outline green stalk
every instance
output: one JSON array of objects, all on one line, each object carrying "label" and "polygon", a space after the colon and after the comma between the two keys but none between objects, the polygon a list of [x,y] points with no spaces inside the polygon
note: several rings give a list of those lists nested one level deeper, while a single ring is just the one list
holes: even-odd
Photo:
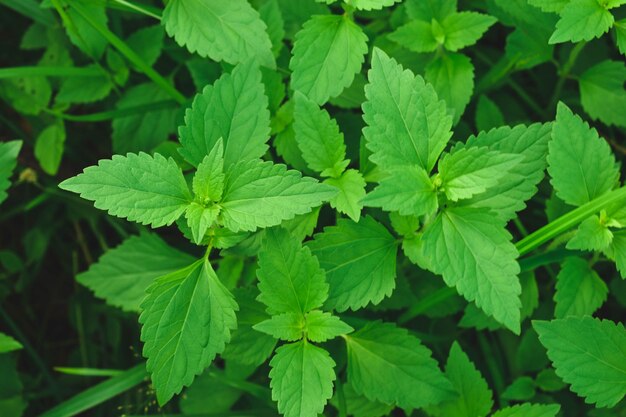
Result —
[{"label": "green stalk", "polygon": [[186,103],[186,98],[174,86],[158,73],[149,65],[121,39],[106,27],[95,21],[85,9],[83,5],[76,1],[69,2],[71,7],[97,31],[114,47],[134,65],[164,91],[180,104]]},{"label": "green stalk", "polygon": [[549,104],[549,109],[553,109],[555,108],[562,91],[565,82],[577,60],[578,57],[582,51],[586,44],[586,42],[578,42],[574,47],[570,53],[568,59],[563,66],[559,74],[559,78],[552,97]]},{"label": "green stalk", "polygon": [[161,17],[158,13],[157,9],[153,8],[149,8],[144,6],[140,6],[125,0],[112,0],[114,4],[117,4],[119,9],[136,12],[155,19],[161,22]]},{"label": "green stalk", "polygon": [[178,103],[171,100],[167,100],[165,101],[160,101],[143,105],[117,109],[85,115],[73,115],[46,109],[44,111],[55,116],[66,120],[80,122],[96,122],[131,116],[137,114],[141,114],[166,109],[177,107]]},{"label": "green stalk", "polygon": [[53,369],[58,372],[69,375],[81,376],[98,377],[111,377],[121,375],[126,371],[121,370],[109,369],[87,368],[60,367],[54,367]]},{"label": "green stalk", "polygon": [[0,69],[0,79],[7,78],[34,76],[65,77],[89,77],[104,76],[103,72],[97,68],[75,67],[63,67],[41,66],[24,66],[22,67],[18,67],[4,68]]},{"label": "green stalk", "polygon": [[103,382],[85,390],[42,414],[38,417],[70,417],[92,408],[134,387],[140,384],[147,377],[147,373],[145,369],[145,363],[140,364],[126,371]]},{"label": "green stalk", "polygon": [[588,217],[613,204],[626,199],[626,186],[622,188],[612,191],[597,198],[577,208],[553,221],[516,243],[517,248],[520,256],[526,255],[543,244],[576,226]]},{"label": "green stalk", "polygon": [[55,23],[54,15],[48,10],[40,7],[39,3],[33,0],[0,0],[0,5],[4,5],[25,16],[47,27],[53,26]]}]

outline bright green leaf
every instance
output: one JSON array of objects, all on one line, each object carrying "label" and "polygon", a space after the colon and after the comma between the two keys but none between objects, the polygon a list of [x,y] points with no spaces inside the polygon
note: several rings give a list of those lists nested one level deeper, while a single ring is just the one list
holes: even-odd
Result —
[{"label": "bright green leaf", "polygon": [[622,62],[607,60],[593,66],[580,75],[579,80],[581,102],[585,111],[594,119],[598,119],[608,125],[614,125],[626,127],[626,115],[622,110],[626,105],[626,90],[623,85],[626,81],[626,65]]},{"label": "bright green leaf", "polygon": [[251,160],[234,164],[226,173],[224,191],[221,205],[222,211],[220,216],[221,222],[225,227],[235,232],[240,231],[254,231],[258,228],[263,228],[277,225],[300,214],[304,214],[332,198],[338,192],[333,187],[319,183],[310,177],[302,177],[299,172],[287,169],[285,165],[275,164],[258,160]]},{"label": "bright green leaf", "polygon": [[493,414],[492,417],[556,417],[560,409],[560,406],[556,404],[538,404],[525,403],[513,406],[502,409]]},{"label": "bright green leaf", "polygon": [[587,403],[594,404],[598,407],[611,407],[618,403],[626,394],[626,331],[621,323],[617,324],[608,320],[602,320],[588,316],[580,318],[572,317],[549,321],[534,321],[533,325],[539,336],[541,343],[546,347],[548,356],[554,365],[557,374],[566,382],[571,385],[571,390],[584,398]]},{"label": "bright green leaf", "polygon": [[289,66],[292,71],[291,85],[292,89],[299,91],[319,105],[324,104],[329,98],[339,96],[344,89],[352,84],[355,74],[359,72],[364,61],[364,56],[367,52],[367,36],[363,33],[362,29],[346,16],[338,15],[318,15],[313,17],[303,25],[302,29],[297,33]]},{"label": "bright green leaf", "polygon": [[185,212],[185,216],[187,220],[188,225],[191,229],[194,242],[198,245],[201,245],[208,229],[213,225],[219,214],[219,207],[215,206],[205,207],[193,201],[187,208]]},{"label": "bright green leaf", "polygon": [[162,20],[168,35],[174,38],[179,45],[184,46],[192,53],[196,52],[203,57],[208,57],[216,61],[225,61],[231,64],[237,64],[253,58],[262,65],[272,68],[276,67],[271,48],[271,42],[266,30],[266,25],[261,19],[258,12],[245,0],[234,0],[225,2],[220,0],[172,0],[167,3]]},{"label": "bright green leaf", "polygon": [[455,123],[459,121],[465,109],[471,98],[474,87],[474,67],[470,59],[465,55],[458,53],[448,53],[442,55],[434,60],[426,67],[425,76],[426,80],[433,86],[439,97],[447,103],[449,113],[453,116]]},{"label": "bright green leaf", "polygon": [[333,383],[336,377],[334,370],[335,364],[328,352],[305,341],[280,346],[270,363],[271,369],[270,374],[272,394],[272,399],[278,402],[278,411],[286,417],[316,417],[323,412],[324,407],[333,394]]},{"label": "bright green leaf", "polygon": [[193,178],[192,185],[192,189],[197,200],[203,203],[211,201],[216,202],[220,201],[223,191],[225,174],[224,176],[223,142],[220,137],[209,153],[198,166],[197,170]]},{"label": "bright green leaf", "polygon": [[11,185],[10,178],[17,164],[17,157],[22,145],[22,141],[14,140],[16,141],[2,142],[0,144],[0,204],[8,197],[7,191]]},{"label": "bright green leaf", "polygon": [[354,331],[352,327],[343,322],[339,317],[331,315],[330,313],[315,310],[305,314],[306,327],[305,327],[307,339],[313,342],[317,342],[322,343],[341,335],[345,335]]},{"label": "bright green leaf", "polygon": [[325,228],[323,233],[315,234],[315,239],[309,242],[308,246],[319,261],[321,266],[326,272],[326,277],[330,287],[330,291],[326,306],[341,312],[349,309],[356,310],[365,306],[370,303],[377,304],[385,297],[390,296],[395,286],[397,246],[395,239],[385,227],[376,222],[373,218],[366,216],[357,223],[350,220],[340,219],[335,226]]},{"label": "bright green leaf", "polygon": [[556,292],[554,296],[555,305],[555,318],[564,318],[568,316],[575,316],[580,317],[593,314],[606,300],[608,294],[608,290],[607,286],[597,273],[593,270],[587,261],[583,259],[575,257],[570,257],[565,260],[557,277]]},{"label": "bright green leaf", "polygon": [[339,190],[338,194],[330,200],[331,207],[335,208],[338,212],[347,214],[353,221],[358,222],[361,216],[361,211],[363,207],[362,200],[366,194],[365,188],[367,184],[359,171],[353,169],[349,169],[342,174],[339,178],[328,178],[322,183],[335,187]]},{"label": "bright green leaf", "polygon": [[180,169],[173,159],[166,159],[157,153],[153,157],[144,153],[134,154],[130,153],[125,156],[115,155],[109,160],[101,160],[98,165],[86,168],[83,173],[62,182],[59,187],[65,190],[81,194],[82,198],[96,202],[95,207],[107,211],[112,215],[145,224],[150,224],[153,228],[172,224],[184,212],[191,200],[189,189]]},{"label": "bright green leaf", "polygon": [[325,280],[324,272],[308,247],[302,247],[300,241],[293,237],[283,228],[274,228],[266,231],[266,235],[259,255],[259,267],[257,274],[259,281],[258,285],[260,292],[258,299],[266,305],[269,313],[296,313],[303,314],[311,310],[322,306],[328,295],[329,287]]},{"label": "bright green leaf", "polygon": [[388,38],[412,51],[417,52],[431,52],[437,49],[439,44],[433,33],[431,23],[426,21],[418,20],[414,20],[397,29],[388,36]]},{"label": "bright green leaf", "polygon": [[449,15],[441,22],[445,35],[444,47],[450,51],[456,51],[475,44],[492,25],[497,21],[494,17],[475,12],[460,12]]},{"label": "bright green leaf", "polygon": [[427,21],[429,22],[434,19],[439,21],[443,21],[448,16],[456,12],[457,8],[457,0],[408,0],[405,2],[408,16],[412,19]]},{"label": "bright green leaf", "polygon": [[147,296],[141,306],[142,312],[139,320],[142,325],[141,339],[144,343],[143,355],[148,358],[146,368],[150,372],[159,404],[164,404],[181,391],[182,387],[191,385],[196,375],[200,374],[211,362],[217,354],[222,352],[230,339],[230,333],[237,325],[235,313],[238,307],[233,297],[220,281],[207,260],[200,260],[189,267],[162,277],[147,289]]},{"label": "bright green leaf", "polygon": [[550,44],[566,42],[573,42],[588,41],[601,36],[609,30],[613,24],[614,20],[613,15],[596,0],[571,0],[560,12],[561,19],[556,23],[556,29],[549,40]]},{"label": "bright green leaf", "polygon": [[420,340],[409,334],[406,330],[387,323],[373,322],[356,332],[346,336],[348,351],[348,381],[356,392],[371,400],[396,405],[403,408],[418,408],[436,404],[452,398],[456,395],[454,388],[438,367],[437,363],[431,356],[431,352],[421,344]]},{"label": "bright green leaf", "polygon": [[581,223],[574,236],[567,243],[566,248],[575,250],[602,251],[609,247],[613,238],[613,233],[603,221],[597,215],[593,215]]},{"label": "bright green leaf", "polygon": [[270,335],[275,338],[287,341],[296,341],[302,339],[305,325],[303,315],[300,313],[282,313],[274,316],[253,326],[254,330]]},{"label": "bright green leaf", "polygon": [[61,121],[57,121],[43,130],[38,136],[36,141],[34,150],[35,156],[39,162],[43,171],[50,175],[55,175],[58,171],[64,151],[64,146],[66,138],[65,126]]},{"label": "bright green leaf", "polygon": [[12,337],[4,333],[0,332],[0,354],[13,351],[22,349],[23,348],[22,344],[17,341]]}]

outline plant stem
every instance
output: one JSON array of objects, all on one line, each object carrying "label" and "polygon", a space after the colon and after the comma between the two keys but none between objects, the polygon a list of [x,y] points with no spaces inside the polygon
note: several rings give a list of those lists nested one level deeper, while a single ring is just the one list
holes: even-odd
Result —
[{"label": "plant stem", "polygon": [[559,78],[556,85],[555,90],[549,104],[549,109],[554,109],[562,92],[563,87],[565,82],[574,66],[579,55],[582,51],[586,44],[586,42],[580,42],[575,45],[570,54],[567,60],[559,73]]},{"label": "plant stem", "polygon": [[158,73],[149,65],[121,39],[107,28],[94,20],[82,4],[76,1],[71,1],[70,6],[97,31],[114,47],[133,64],[164,91],[180,104],[185,103],[186,99],[174,86]]},{"label": "plant stem", "polygon": [[124,0],[111,0],[127,9],[135,11],[155,19],[161,22],[161,16],[156,13],[149,10],[148,9]]},{"label": "plant stem", "polygon": [[22,67],[0,68],[0,79],[7,78],[34,76],[67,77],[91,77],[104,76],[103,72],[99,68],[87,67],[64,67],[42,66],[20,66]]},{"label": "plant stem", "polygon": [[147,113],[165,109],[170,109],[178,106],[177,102],[170,100],[166,100],[142,105],[111,110],[85,115],[73,115],[55,111],[50,109],[44,109],[45,112],[60,118],[71,121],[82,122],[94,122],[105,121],[117,118],[127,117],[133,115]]}]

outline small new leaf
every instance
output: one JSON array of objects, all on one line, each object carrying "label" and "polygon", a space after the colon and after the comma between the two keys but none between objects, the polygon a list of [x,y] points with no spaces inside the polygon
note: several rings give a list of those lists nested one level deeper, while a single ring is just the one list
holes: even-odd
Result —
[{"label": "small new leaf", "polygon": [[270,374],[272,394],[272,399],[278,402],[278,411],[286,417],[316,417],[323,412],[324,407],[333,394],[333,383],[336,377],[334,371],[335,363],[326,351],[304,340],[299,342],[285,345],[278,348],[270,363],[271,369]]},{"label": "small new leaf", "polygon": [[139,319],[142,325],[141,338],[144,342],[143,355],[148,358],[146,368],[151,375],[159,404],[163,405],[180,392],[183,386],[189,386],[197,375],[201,373],[211,362],[217,354],[222,352],[230,339],[231,332],[237,326],[235,312],[238,307],[233,297],[220,281],[207,260],[200,260],[189,267],[160,278],[146,290],[147,296],[141,306],[143,311]]},{"label": "small new leaf", "polygon": [[549,40],[550,44],[566,42],[573,42],[588,41],[599,37],[610,29],[614,21],[613,15],[596,0],[571,0],[560,12],[561,19],[556,23],[556,29]]},{"label": "small new leaf", "polygon": [[296,341],[302,339],[305,325],[304,318],[301,313],[282,313],[274,316],[253,326],[254,330],[270,335],[275,338],[286,341]]},{"label": "small new leaf", "polygon": [[196,198],[200,203],[217,202],[221,199],[224,186],[224,177],[223,142],[220,137],[210,152],[202,161],[198,166],[197,170],[193,178],[192,189]]},{"label": "small new leaf", "polygon": [[185,212],[185,216],[187,220],[188,225],[191,230],[194,242],[199,246],[202,242],[208,229],[213,225],[219,214],[219,209],[217,206],[205,207],[193,201],[187,208]]},{"label": "small new leaf", "polygon": [[475,12],[460,12],[449,15],[441,22],[445,35],[444,47],[450,51],[456,51],[475,44],[492,25],[497,21],[494,17]]},{"label": "small new leaf", "polygon": [[317,342],[322,343],[341,335],[345,335],[354,331],[352,327],[343,322],[340,318],[331,314],[331,313],[315,310],[305,314],[305,330],[307,339],[313,342]]},{"label": "small new leaf", "polygon": [[539,335],[540,342],[546,347],[548,356],[554,365],[556,372],[566,383],[571,384],[571,390],[580,396],[584,397],[587,403],[594,404],[598,407],[611,407],[618,403],[626,394],[626,331],[622,324],[587,316],[579,318],[573,317],[548,321],[534,321],[533,326]]},{"label": "small new leaf", "polygon": [[353,169],[349,169],[342,174],[339,178],[328,178],[322,182],[338,189],[338,194],[330,200],[331,207],[335,208],[338,212],[347,214],[353,221],[358,222],[361,216],[361,211],[363,207],[362,201],[366,194],[365,188],[366,183],[362,175],[359,171]]},{"label": "small new leaf", "polygon": [[96,208],[107,210],[109,214],[155,227],[172,224],[186,209],[192,199],[188,186],[179,167],[172,158],[167,159],[158,154],[151,156],[142,152],[138,154],[129,153],[125,156],[115,155],[109,160],[100,160],[98,165],[86,168],[84,172],[59,184],[62,189],[80,194],[82,198],[93,201]]},{"label": "small new leaf", "polygon": [[582,222],[577,230],[575,235],[568,241],[566,247],[569,249],[576,250],[601,251],[607,249],[613,240],[613,233],[605,223],[601,221],[600,217],[596,215],[593,215]]}]

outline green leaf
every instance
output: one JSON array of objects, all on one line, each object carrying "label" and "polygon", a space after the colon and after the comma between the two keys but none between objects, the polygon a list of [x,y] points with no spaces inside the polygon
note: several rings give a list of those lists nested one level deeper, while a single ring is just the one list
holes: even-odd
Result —
[{"label": "green leaf", "polygon": [[418,165],[429,173],[451,137],[451,118],[447,116],[445,103],[439,100],[434,90],[419,76],[415,76],[411,71],[403,69],[396,61],[385,54],[382,50],[375,48],[372,57],[372,67],[368,73],[369,84],[365,88],[367,100],[363,105],[363,118],[367,125],[363,132],[367,141],[367,147],[372,151],[371,160],[385,169],[400,165]]},{"label": "green leaf", "polygon": [[4,333],[0,332],[0,354],[13,351],[22,349],[23,348],[22,344],[17,341],[12,337]]},{"label": "green leaf", "polygon": [[308,246],[319,261],[321,266],[326,272],[326,279],[330,286],[329,296],[325,305],[340,312],[348,309],[357,310],[370,303],[377,304],[384,298],[390,296],[395,287],[397,244],[393,236],[388,232],[386,228],[367,215],[357,223],[350,220],[339,219],[337,225],[325,228],[323,233],[315,234],[315,239],[309,242]]},{"label": "green leaf", "polygon": [[[342,387],[346,405],[346,411],[349,416],[360,417],[381,417],[389,415],[395,407],[392,405],[371,401],[361,395],[356,393],[350,384],[343,384]],[[338,388],[335,394],[331,400],[331,402],[336,408],[341,409],[338,398]]]},{"label": "green leaf", "polygon": [[493,317],[516,334],[520,333],[520,313],[521,303],[520,298],[521,288],[517,275],[521,271],[516,261],[518,254],[514,246],[510,241],[511,237],[503,224],[496,221],[489,211],[482,209],[452,207],[442,212],[427,229],[423,237],[423,252],[429,261],[429,268],[432,272],[442,275],[447,285],[456,287],[458,292],[468,300],[472,301],[488,315]]},{"label": "green leaf", "polygon": [[192,189],[197,200],[204,203],[209,202],[216,202],[220,201],[223,193],[224,185],[224,165],[223,152],[224,154],[223,142],[220,137],[209,153],[198,166],[197,170],[193,178],[192,185]]},{"label": "green leaf", "polygon": [[[55,97],[56,103],[91,103],[102,99],[108,96],[114,86],[107,74],[103,71],[102,76],[90,77],[68,77],[63,79],[59,91]],[[99,69],[97,65],[93,64],[84,68]]]},{"label": "green leaf", "polygon": [[268,99],[264,92],[261,70],[252,60],[233,68],[232,73],[223,75],[211,86],[206,86],[201,94],[196,95],[191,107],[185,112],[185,124],[179,128],[180,141],[183,146],[180,152],[191,165],[197,166],[211,150],[221,137],[224,142],[224,166],[228,167],[235,163],[262,157],[268,149],[267,142],[270,130],[269,121]]},{"label": "green leaf", "polygon": [[445,368],[445,373],[460,396],[441,403],[428,409],[429,413],[436,417],[485,417],[490,412],[493,405],[492,393],[483,377],[469,358],[461,348],[456,341],[452,344]]},{"label": "green leaf", "polygon": [[[75,45],[89,57],[96,61],[102,57],[107,45],[107,41],[87,19],[73,7],[68,7],[65,11],[71,26],[67,27],[68,21],[64,19],[64,25],[66,28],[69,39]],[[82,2],[81,6],[81,10],[88,14],[88,17],[102,26],[106,27],[108,21],[104,4],[99,4],[95,2]]]},{"label": "green leaf", "polygon": [[8,197],[7,191],[11,185],[10,178],[17,164],[17,157],[22,145],[22,141],[14,140],[16,141],[0,142],[0,204]]},{"label": "green leaf", "polygon": [[434,60],[426,67],[425,74],[426,80],[433,86],[439,97],[447,103],[449,113],[453,116],[454,122],[457,123],[463,114],[465,109],[471,98],[474,87],[474,67],[470,59],[465,55],[458,53],[448,53],[442,55]]},{"label": "green leaf", "polygon": [[626,127],[626,115],[621,110],[626,104],[626,91],[623,86],[626,81],[626,65],[622,62],[606,60],[590,68],[580,75],[579,80],[581,102],[585,111],[595,120],[600,119],[604,124]]},{"label": "green leaf", "polygon": [[237,327],[235,311],[239,308],[233,297],[220,281],[207,260],[201,260],[188,267],[160,278],[146,290],[147,297],[141,305],[142,313],[139,320],[142,325],[141,339],[144,343],[143,355],[148,358],[146,368],[150,372],[159,404],[164,404],[181,391],[182,387],[191,385],[196,375],[200,374],[211,362],[217,354],[222,352],[230,339],[230,332]]},{"label": "green leaf", "polygon": [[567,243],[566,248],[576,250],[601,251],[607,249],[611,243],[613,238],[613,233],[603,221],[597,215],[593,215],[581,223],[574,236]]},{"label": "green leaf", "polygon": [[532,378],[525,376],[517,378],[502,392],[501,397],[504,399],[512,401],[523,401],[532,399],[536,395],[536,390],[534,382]]},{"label": "green leaf", "polygon": [[418,166],[406,166],[387,170],[388,175],[381,180],[379,185],[362,200],[364,205],[371,207],[380,207],[387,211],[396,211],[403,215],[409,215],[418,216],[430,214],[436,212],[438,206],[437,193],[434,185],[426,171]]},{"label": "green leaf", "polygon": [[409,18],[416,20],[421,20],[430,22],[434,19],[439,21],[443,21],[448,16],[456,12],[457,8],[457,0],[408,0],[405,2]]},{"label": "green leaf", "polygon": [[551,124],[534,124],[529,126],[520,125],[513,127],[502,127],[486,132],[482,132],[477,136],[471,136],[466,142],[464,146],[469,147],[488,147],[490,151],[497,151],[506,153],[523,155],[525,158],[508,172],[507,175],[501,177],[497,185],[482,193],[459,203],[467,206],[488,208],[502,220],[507,221],[515,217],[515,213],[525,208],[525,202],[537,192],[536,186],[544,177],[544,172],[547,164],[546,157],[552,126]]},{"label": "green leaf", "polygon": [[138,54],[147,65],[152,66],[154,65],[161,54],[163,47],[163,40],[164,34],[163,27],[159,25],[154,25],[141,28],[132,33],[126,40],[126,42],[130,48]]},{"label": "green leaf", "polygon": [[43,109],[47,108],[52,94],[52,89],[49,82],[45,77],[37,76],[25,76],[13,78],[6,80],[0,80],[0,93],[3,99],[9,102],[14,109],[22,113],[32,115],[38,115]]},{"label": "green leaf", "polygon": [[344,143],[344,138],[335,120],[330,117],[326,110],[319,108],[315,103],[299,92],[295,92],[294,122],[293,126],[297,143],[309,168],[315,171],[320,172],[322,176],[339,177],[349,163],[346,159],[346,147]]},{"label": "green leaf", "polygon": [[571,390],[580,396],[584,397],[587,403],[594,404],[598,407],[613,407],[626,395],[626,331],[621,323],[617,324],[608,320],[602,320],[587,316],[580,318],[572,317],[549,321],[534,321],[533,325],[539,336],[541,343],[546,347],[548,356],[554,365],[557,374],[567,383],[571,385]]},{"label": "green leaf", "polygon": [[597,131],[572,112],[566,105],[559,103],[556,120],[552,133],[552,139],[549,144],[548,165],[548,171],[551,177],[551,183],[555,190],[558,197],[570,205],[580,206],[610,191],[616,183],[619,177],[619,170],[609,144],[599,137]]},{"label": "green leaf", "polygon": [[62,121],[57,121],[44,129],[37,137],[34,150],[35,156],[39,162],[43,171],[50,175],[56,175],[58,171],[64,151],[64,146],[66,138],[65,126]]},{"label": "green leaf", "polygon": [[539,8],[545,12],[551,12],[560,13],[565,6],[571,1],[569,0],[528,0],[528,3],[534,6]]},{"label": "green leaf", "polygon": [[622,55],[626,55],[626,19],[621,19],[623,20],[616,21],[613,26],[615,30],[616,35],[616,39],[618,48]]},{"label": "green leaf", "polygon": [[288,170],[285,165],[277,164],[255,160],[251,160],[238,163],[230,167],[226,173],[224,191],[221,205],[222,211],[220,216],[221,222],[225,227],[235,232],[242,231],[254,231],[258,228],[263,228],[277,225],[300,214],[308,213],[313,208],[332,198],[336,193],[336,189],[330,186],[318,183],[314,178],[302,177],[298,171]]},{"label": "green leaf", "polygon": [[406,330],[387,323],[373,322],[356,332],[346,337],[348,352],[348,381],[356,392],[373,401],[378,401],[388,404],[395,404],[402,408],[418,408],[436,404],[454,397],[456,393],[452,385],[440,370],[430,351],[421,344],[420,340],[409,334]]},{"label": "green leaf", "polygon": [[305,325],[303,315],[300,313],[282,313],[274,316],[253,326],[254,330],[270,335],[275,338],[287,341],[296,341],[302,339]]},{"label": "green leaf", "polygon": [[270,363],[271,370],[269,375],[271,380],[270,384],[272,391],[272,399],[278,402],[278,411],[286,417],[316,417],[323,412],[324,407],[333,394],[333,383],[336,377],[334,371],[335,363],[326,350],[317,347],[304,340],[299,342],[282,346],[278,349]]},{"label": "green leaf", "polygon": [[615,262],[616,266],[622,277],[626,279],[626,230],[614,232],[612,241],[609,247],[604,251],[607,256]]},{"label": "green leaf", "polygon": [[571,0],[560,12],[560,19],[556,25],[556,29],[549,40],[550,44],[566,42],[573,42],[588,41],[601,36],[609,30],[613,24],[614,20],[613,15],[596,0]]},{"label": "green leaf", "polygon": [[219,207],[215,205],[209,207],[205,207],[193,201],[186,209],[185,214],[189,228],[191,229],[193,240],[197,245],[201,245],[208,229],[213,225],[219,214]]},{"label": "green leaf", "polygon": [[488,131],[505,125],[504,115],[496,103],[490,99],[485,95],[481,95],[477,101],[475,121],[477,130],[480,131]]},{"label": "green leaf", "polygon": [[268,307],[268,312],[272,314],[281,313],[298,313],[303,314],[309,311],[322,306],[328,295],[329,287],[325,280],[324,272],[308,247],[302,247],[300,241],[293,237],[283,228],[274,228],[266,231],[266,235],[259,255],[259,267],[257,274],[259,281],[258,285],[260,292],[258,299]]},{"label": "green leaf", "polygon": [[215,61],[225,61],[231,64],[237,64],[253,58],[261,64],[270,68],[275,67],[271,41],[266,31],[266,25],[261,19],[258,12],[245,0],[235,0],[226,2],[218,0],[171,0],[167,4],[163,14],[162,21],[169,36],[174,37],[179,46],[185,46],[192,53],[197,53],[203,57],[208,57]]},{"label": "green leaf", "polygon": [[346,3],[351,5],[357,9],[362,10],[379,10],[385,7],[389,7],[396,3],[397,3],[403,0],[347,0]]},{"label": "green leaf", "polygon": [[439,44],[433,33],[432,26],[430,22],[419,20],[414,20],[400,27],[388,35],[388,38],[414,52],[431,52],[436,50]]},{"label": "green leaf", "polygon": [[489,151],[488,148],[470,147],[461,149],[450,154],[446,154],[439,162],[438,169],[442,183],[441,187],[449,200],[456,201],[469,198],[477,194],[481,194],[497,184],[501,177],[505,175],[525,158],[521,155],[504,153],[497,151]]},{"label": "green leaf", "polygon": [[[168,139],[169,135],[176,131],[177,113],[176,108],[166,108],[120,117],[114,117],[112,124],[112,131],[113,149],[115,153],[121,153],[145,151],[150,151]],[[145,83],[127,89],[121,99],[117,102],[116,107],[120,111],[131,108],[170,99],[169,94],[153,83]]]},{"label": "green leaf", "polygon": [[354,331],[352,327],[343,322],[340,318],[329,313],[316,310],[309,312],[305,314],[305,326],[306,336],[309,341],[322,343],[341,335],[345,335]]},{"label": "green leaf", "polygon": [[580,317],[593,314],[606,300],[608,294],[608,290],[607,286],[597,273],[592,269],[588,262],[583,259],[575,257],[570,257],[565,260],[557,277],[556,292],[554,296],[555,305],[555,318],[564,318],[568,316],[575,316]]},{"label": "green leaf", "polygon": [[272,44],[272,51],[275,57],[279,55],[283,47],[283,41],[285,37],[284,20],[277,0],[270,0],[267,1],[259,7],[259,12],[261,19],[267,24],[267,32]]},{"label": "green leaf", "polygon": [[475,12],[461,12],[455,13],[448,16],[441,22],[445,35],[444,47],[450,51],[456,51],[475,44],[492,25],[497,21],[494,17]]},{"label": "green leaf", "polygon": [[100,160],[97,166],[88,167],[80,175],[67,179],[58,185],[62,189],[80,194],[82,198],[93,201],[96,208],[108,211],[111,215],[138,222],[145,225],[150,224],[153,228],[172,224],[184,212],[191,200],[189,189],[180,169],[172,158],[166,159],[157,153],[153,157],[143,152],[138,154],[129,153],[127,156],[115,155],[109,160]]},{"label": "green leaf", "polygon": [[524,403],[502,409],[493,414],[492,417],[556,417],[560,409],[560,405],[554,404],[538,404]]},{"label": "green leaf", "polygon": [[366,194],[365,188],[366,183],[362,175],[359,171],[353,169],[349,169],[342,174],[339,178],[329,178],[323,181],[323,183],[334,187],[338,189],[339,193],[330,200],[330,205],[341,213],[347,214],[353,221],[358,222],[361,216],[361,211],[363,207],[362,201]]},{"label": "green leaf", "polygon": [[76,280],[94,292],[96,296],[105,300],[109,304],[120,308],[126,311],[139,311],[139,307],[144,297],[146,288],[157,278],[171,273],[192,263],[194,259],[190,256],[170,246],[155,234],[149,233],[144,233],[138,236],[132,236],[115,248],[109,250],[96,262],[90,265],[88,270],[77,275]]},{"label": "green leaf", "polygon": [[329,98],[339,96],[344,89],[352,84],[355,74],[359,72],[364,61],[364,56],[367,52],[367,36],[363,33],[362,29],[346,16],[338,15],[316,15],[306,22],[296,36],[289,67],[292,71],[291,88],[302,93],[319,105],[324,104]]}]

